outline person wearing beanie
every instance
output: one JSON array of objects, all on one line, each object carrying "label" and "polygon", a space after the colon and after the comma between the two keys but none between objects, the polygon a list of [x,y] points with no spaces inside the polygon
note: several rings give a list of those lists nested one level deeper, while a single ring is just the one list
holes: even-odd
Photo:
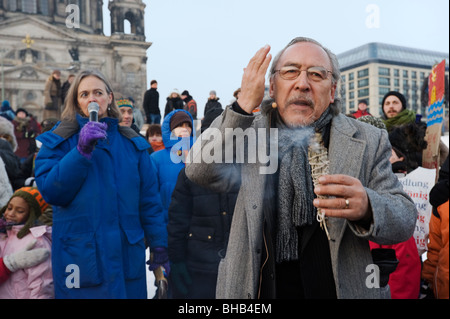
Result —
[{"label": "person wearing beanie", "polygon": [[222,109],[222,106],[220,102],[218,102],[220,98],[218,96],[217,98],[216,92],[215,90],[211,90],[209,94],[208,100],[206,104],[205,103],[204,115],[205,117],[209,110],[216,108],[218,108]]},{"label": "person wearing beanie", "polygon": [[[407,168],[409,172],[422,165],[422,154],[426,146],[425,136],[426,132],[426,123],[420,121],[421,115],[417,115],[414,111],[407,109],[407,103],[403,94],[395,91],[389,91],[383,98],[382,102],[383,114],[382,118],[389,133],[389,138],[392,145],[403,151],[406,156],[405,162],[411,162],[414,163]],[[440,139],[439,143],[440,165],[442,165],[449,152],[448,147]],[[403,139],[392,138],[399,135],[403,135]]]},{"label": "person wearing beanie", "polygon": [[172,90],[170,94],[167,98],[166,106],[165,107],[164,118],[172,111],[178,109],[183,109],[183,101],[181,98],[179,91],[176,88]]},{"label": "person wearing beanie", "polygon": [[[170,130],[173,131],[178,127],[183,127],[183,124],[185,124],[191,128],[192,131],[192,118],[188,113],[184,112],[175,112],[171,118],[170,121]],[[176,134],[175,134],[175,135],[179,136]]]},{"label": "person wearing beanie", "polygon": [[371,116],[370,112],[367,111],[368,107],[368,103],[367,100],[363,99],[364,100],[360,100],[358,104],[358,110],[352,113],[352,114],[357,120],[359,117],[366,116]]},{"label": "person wearing beanie", "polygon": [[193,144],[193,119],[189,112],[181,109],[171,111],[165,118],[161,127],[164,149],[150,154],[150,158],[155,169],[157,177],[159,194],[163,208],[164,220],[166,227],[168,223],[168,210],[171,200],[172,193],[175,187],[179,173],[184,168],[188,151]]},{"label": "person wearing beanie", "polygon": [[[51,227],[40,223],[39,218],[45,210],[49,207],[36,187],[23,187],[14,192],[9,201],[0,211],[0,255],[6,268],[12,273],[0,286],[0,299],[50,299],[54,298],[53,278],[51,261],[48,257],[51,251],[52,244],[51,239]],[[19,269],[24,269],[20,272],[15,272]],[[37,248],[30,251],[33,247]]]},{"label": "person wearing beanie", "polygon": [[385,124],[388,131],[390,131],[395,126],[410,123],[416,123],[416,114],[413,110],[408,110],[406,100],[403,94],[395,91],[390,91],[383,97],[382,104],[383,115],[382,118]]},{"label": "person wearing beanie", "polygon": [[158,177],[159,191],[164,211],[165,221],[168,222],[168,209],[170,202],[172,193],[176,183],[178,175],[182,168],[185,167],[185,157],[193,143],[193,132],[192,128],[193,119],[189,112],[182,110],[174,110],[165,117],[161,128],[163,141],[165,148],[157,152],[152,153],[150,157],[154,165]]},{"label": "person wearing beanie", "polygon": [[122,116],[119,125],[122,126],[128,127],[132,129],[138,134],[142,136],[140,133],[140,131],[135,122],[134,115],[134,107],[133,102],[129,99],[120,99],[116,101],[117,106],[118,106]]},{"label": "person wearing beanie", "polygon": [[0,116],[1,116],[9,120],[10,121],[14,120],[14,119],[16,115],[14,111],[12,109],[8,100],[4,100],[2,103],[0,110]]},{"label": "person wearing beanie", "polygon": [[403,94],[396,91],[390,91],[383,97],[382,104],[383,115],[382,119],[389,134],[389,140],[392,146],[399,150],[405,155],[404,162],[407,168],[408,174],[419,166],[422,166],[422,156],[423,150],[427,148],[427,143],[425,140],[426,128],[426,124],[417,120],[416,112],[409,110],[408,111],[406,99]]},{"label": "person wearing beanie", "polygon": [[130,100],[128,99],[118,99],[120,100],[116,100],[116,103],[119,108],[121,115],[121,119],[119,123],[120,126],[125,126],[130,127],[133,123],[133,106]]},{"label": "person wearing beanie", "polygon": [[[172,267],[170,281],[174,299],[214,299],[216,294],[216,285],[220,258],[217,256],[223,256],[227,246],[232,218],[240,185],[236,185],[224,192],[217,192],[197,184],[188,179],[184,167],[180,172],[172,194],[168,212],[169,219],[168,226],[169,257]],[[207,116],[215,117],[221,114],[222,108],[214,108],[209,111]],[[208,128],[213,119],[207,120],[202,120],[202,131]],[[207,234],[211,238],[207,241],[202,234]],[[215,242],[211,246],[211,240]],[[190,226],[195,224],[195,228]]]},{"label": "person wearing beanie", "polygon": [[189,93],[187,90],[184,90],[181,95],[181,99],[183,100],[184,104],[184,110],[188,111],[195,121],[197,118],[197,103]]}]

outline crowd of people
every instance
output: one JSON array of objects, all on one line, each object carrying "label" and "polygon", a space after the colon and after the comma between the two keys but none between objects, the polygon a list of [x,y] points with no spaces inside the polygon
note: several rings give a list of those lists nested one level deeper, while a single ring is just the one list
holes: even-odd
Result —
[{"label": "crowd of people", "polygon": [[[24,108],[14,109],[7,100],[2,102],[0,123],[0,298],[153,298],[147,295],[146,268],[162,275],[169,287],[158,286],[155,298],[194,299],[232,298],[323,299],[350,298],[392,298],[397,299],[448,298],[448,148],[442,143],[439,179],[428,197],[433,210],[430,226],[428,259],[422,261],[413,236],[417,215],[415,204],[403,189],[397,175],[408,174],[422,165],[422,153],[426,146],[426,123],[409,108],[401,92],[389,91],[383,98],[381,119],[370,114],[367,100],[361,100],[355,113],[343,115],[336,89],[341,75],[335,53],[313,39],[300,37],[294,39],[272,59],[269,45],[258,50],[245,69],[240,88],[234,92],[235,101],[223,109],[215,90],[210,91],[201,122],[201,137],[196,139],[197,103],[187,90],[172,89],[161,109],[157,81],[153,79],[143,97],[142,113],[132,97],[116,96],[107,78],[99,72],[86,70],[71,75],[61,85],[61,72],[55,69],[45,85],[44,120],[40,123]],[[251,151],[236,144],[237,139],[211,138],[213,128],[226,137],[227,129],[277,131],[278,168],[274,174],[260,174],[261,163],[236,160],[236,150],[232,161],[211,161],[201,156],[203,150],[220,153],[218,158],[227,158],[229,149]],[[379,266],[380,272],[374,285],[367,285],[367,265]],[[313,136],[315,146],[327,159],[319,163],[311,154]],[[89,104],[98,103],[98,121],[90,120]],[[258,148],[274,145],[269,132],[267,138],[256,141]],[[266,71],[270,74],[269,98],[264,99]],[[146,260],[147,248],[151,257]]]}]

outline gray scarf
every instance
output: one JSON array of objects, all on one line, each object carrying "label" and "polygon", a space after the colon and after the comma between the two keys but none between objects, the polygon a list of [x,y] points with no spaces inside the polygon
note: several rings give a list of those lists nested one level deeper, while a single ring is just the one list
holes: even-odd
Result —
[{"label": "gray scarf", "polygon": [[278,195],[278,208],[276,242],[276,261],[278,262],[298,259],[298,236],[297,227],[299,227],[312,224],[316,217],[316,210],[313,204],[314,195],[310,164],[308,160],[308,146],[311,138],[315,131],[322,132],[323,128],[330,122],[333,116],[329,108],[328,108],[317,121],[307,127],[297,128],[294,129],[286,127],[283,123],[277,122],[279,130],[279,143],[278,154],[280,159],[279,164]]}]

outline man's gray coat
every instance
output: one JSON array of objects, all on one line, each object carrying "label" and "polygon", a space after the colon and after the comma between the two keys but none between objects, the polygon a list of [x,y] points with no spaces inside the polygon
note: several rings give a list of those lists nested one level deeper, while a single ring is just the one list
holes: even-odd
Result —
[{"label": "man's gray coat", "polygon": [[[346,174],[359,179],[366,190],[373,215],[373,220],[368,230],[341,218],[328,218],[328,228],[333,241],[329,241],[333,274],[338,298],[389,298],[389,288],[376,288],[377,284],[374,280],[375,271],[368,240],[381,244],[393,244],[408,240],[413,234],[417,216],[415,205],[404,191],[396,176],[392,172],[390,159],[391,149],[387,132],[339,114],[332,119],[329,148],[330,174]],[[225,128],[268,128],[268,117],[263,109],[263,114],[255,116],[242,115],[227,107],[223,114],[214,121],[209,132],[205,131],[203,136],[195,143],[190,153],[190,161],[186,168],[186,174],[192,181],[224,193],[230,189],[232,184],[240,181],[241,185],[234,213],[226,256],[220,263],[216,294],[216,298],[258,298],[261,276],[262,252],[264,248],[263,227],[264,220],[263,205],[267,175],[261,173],[260,168],[263,164],[253,163],[229,164],[216,161],[209,163],[202,162],[202,150],[225,150],[226,138],[213,138],[218,136],[210,133],[220,131],[222,137],[225,137]]]}]

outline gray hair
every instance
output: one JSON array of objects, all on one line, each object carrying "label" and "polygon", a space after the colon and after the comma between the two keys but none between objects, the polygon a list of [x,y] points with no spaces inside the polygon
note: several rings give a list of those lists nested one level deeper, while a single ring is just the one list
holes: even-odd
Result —
[{"label": "gray hair", "polygon": [[313,39],[305,37],[296,37],[288,43],[288,45],[281,50],[274,58],[270,69],[270,73],[269,77],[272,77],[275,73],[278,62],[280,58],[287,48],[297,43],[303,42],[307,42],[315,44],[322,48],[325,51],[329,58],[332,66],[332,83],[337,84],[340,78],[340,72],[338,60],[335,54],[321,44],[317,41]]},{"label": "gray hair", "polygon": [[[332,84],[336,85],[339,81],[340,77],[340,72],[338,60],[336,55],[317,41],[313,39],[305,37],[296,37],[288,43],[288,45],[281,50],[274,58],[270,70],[269,79],[273,77],[275,73],[276,68],[280,58],[287,48],[297,43],[303,42],[307,42],[315,44],[322,48],[325,51],[329,58],[332,66]],[[335,93],[335,98],[334,102],[330,104],[330,106],[333,115],[340,113],[341,107],[341,101],[338,95],[338,89]],[[264,100],[262,104],[266,106],[271,104],[275,99],[270,98]]]}]

